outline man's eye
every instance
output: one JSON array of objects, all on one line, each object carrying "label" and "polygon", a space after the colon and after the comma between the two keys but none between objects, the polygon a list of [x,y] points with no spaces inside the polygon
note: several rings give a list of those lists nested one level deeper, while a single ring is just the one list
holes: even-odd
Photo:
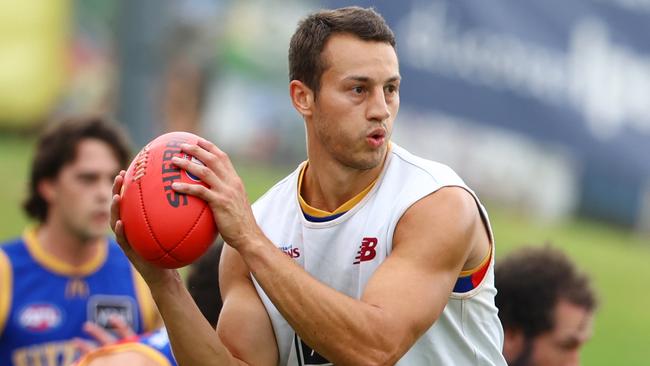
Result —
[{"label": "man's eye", "polygon": [[389,85],[385,87],[386,92],[390,93],[394,93],[397,92],[397,87],[394,85]]},{"label": "man's eye", "polygon": [[79,181],[85,184],[89,184],[95,182],[97,179],[97,177],[93,175],[79,175],[78,177]]},{"label": "man's eye", "polygon": [[358,94],[362,94],[364,92],[364,88],[360,86],[357,86],[352,89],[354,93]]}]

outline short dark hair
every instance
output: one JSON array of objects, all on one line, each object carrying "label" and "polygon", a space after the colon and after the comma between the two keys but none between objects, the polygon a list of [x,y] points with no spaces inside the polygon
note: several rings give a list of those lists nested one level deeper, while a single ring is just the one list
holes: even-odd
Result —
[{"label": "short dark hair", "polygon": [[222,299],[220,294],[218,270],[220,258],[224,243],[220,236],[216,243],[209,248],[198,260],[191,265],[187,279],[187,288],[201,312],[211,325],[215,328],[223,304]]},{"label": "short dark hair", "polygon": [[321,55],[327,41],[331,35],[339,33],[351,34],[365,41],[385,42],[395,48],[396,43],[394,34],[381,15],[371,8],[364,8],[353,6],[330,10],[322,10],[311,14],[299,22],[298,26],[290,41],[289,54],[289,80],[300,80],[316,93],[319,91],[321,77],[327,66]]},{"label": "short dark hair", "polygon": [[99,116],[79,116],[69,118],[53,123],[47,127],[38,140],[35,155],[32,162],[28,196],[23,206],[29,216],[41,222],[45,221],[48,213],[48,204],[40,194],[38,190],[38,185],[42,180],[56,178],[63,166],[75,160],[79,143],[85,139],[97,139],[103,141],[111,147],[121,168],[125,169],[130,159],[130,144],[124,132],[118,124]]},{"label": "short dark hair", "polygon": [[597,305],[597,300],[587,275],[578,271],[573,262],[561,251],[548,244],[542,247],[526,247],[519,249],[497,263],[495,270],[495,284],[498,291],[495,302],[499,310],[499,316],[504,329],[520,329],[526,337],[530,339],[554,327],[554,311],[559,300],[564,300],[590,311],[594,311]]}]

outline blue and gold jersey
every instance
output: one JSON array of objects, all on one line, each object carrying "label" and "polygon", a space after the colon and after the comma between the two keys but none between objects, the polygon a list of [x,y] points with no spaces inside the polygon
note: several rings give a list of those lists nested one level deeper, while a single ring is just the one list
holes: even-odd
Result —
[{"label": "blue and gold jersey", "polygon": [[70,365],[76,356],[74,347],[69,341],[75,337],[90,338],[82,329],[84,322],[92,321],[109,329],[108,320],[112,315],[119,315],[138,333],[153,329],[159,318],[147,287],[116,243],[111,239],[102,248],[95,257],[82,266],[72,266],[46,254],[37,241],[36,229],[26,230],[23,237],[0,246],[0,365],[27,366],[35,365],[48,366]]}]

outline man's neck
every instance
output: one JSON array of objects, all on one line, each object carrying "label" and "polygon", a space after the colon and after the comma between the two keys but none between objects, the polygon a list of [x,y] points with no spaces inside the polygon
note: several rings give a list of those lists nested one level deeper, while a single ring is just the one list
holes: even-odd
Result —
[{"label": "man's neck", "polygon": [[355,169],[343,166],[339,163],[330,161],[310,161],[304,174],[300,195],[312,207],[325,211],[332,212],[365,189],[369,185],[376,180],[380,173],[385,162],[372,169],[364,170]]},{"label": "man's neck", "polygon": [[103,238],[89,239],[85,240],[65,229],[64,225],[58,224],[50,220],[38,228],[37,233],[38,242],[43,251],[63,262],[73,266],[79,266],[85,264],[96,256],[103,242]]}]

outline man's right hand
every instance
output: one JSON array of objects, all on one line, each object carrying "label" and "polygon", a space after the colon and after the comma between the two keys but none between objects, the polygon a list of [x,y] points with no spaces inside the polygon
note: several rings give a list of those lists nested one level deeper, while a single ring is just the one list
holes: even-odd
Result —
[{"label": "man's right hand", "polygon": [[91,336],[94,341],[91,341],[80,338],[74,338],[73,343],[83,356],[84,355],[100,347],[111,345],[120,342],[124,342],[132,340],[138,336],[135,333],[124,320],[119,316],[114,315],[109,318],[110,323],[114,329],[114,333],[111,332],[94,322],[88,322],[84,323],[83,328],[84,332]]},{"label": "man's right hand", "polygon": [[111,217],[110,221],[111,227],[116,236],[116,240],[130,261],[142,276],[149,286],[151,287],[159,283],[163,283],[168,280],[180,281],[180,276],[176,270],[170,269],[164,269],[156,266],[140,257],[130,245],[125,235],[122,221],[120,219],[120,211],[121,191],[126,173],[123,169],[115,178],[112,189],[113,197],[111,204]]}]

